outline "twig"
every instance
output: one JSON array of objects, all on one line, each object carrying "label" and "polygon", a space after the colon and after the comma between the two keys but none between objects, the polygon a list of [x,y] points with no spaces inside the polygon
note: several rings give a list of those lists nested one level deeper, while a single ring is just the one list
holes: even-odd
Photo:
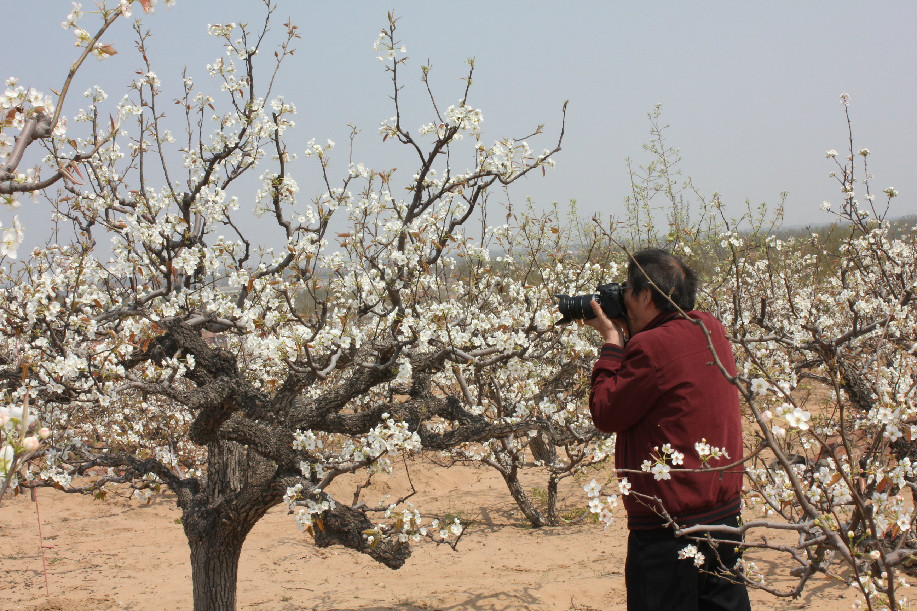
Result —
[{"label": "twig", "polygon": [[45,547],[43,543],[43,538],[41,522],[36,488],[31,488],[31,498],[35,504],[38,527],[40,551],[43,565],[43,572],[45,581],[46,597],[50,597],[49,590],[49,581],[47,569],[47,565],[45,555]]}]

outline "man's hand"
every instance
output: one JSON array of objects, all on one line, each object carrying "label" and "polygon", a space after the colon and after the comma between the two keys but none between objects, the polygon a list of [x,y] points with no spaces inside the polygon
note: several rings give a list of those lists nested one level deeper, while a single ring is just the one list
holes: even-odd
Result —
[{"label": "man's hand", "polygon": [[625,331],[626,323],[623,319],[609,319],[602,310],[600,305],[596,300],[592,300],[590,304],[596,317],[585,321],[585,323],[598,331],[602,337],[605,343],[608,343],[623,347],[627,339]]}]

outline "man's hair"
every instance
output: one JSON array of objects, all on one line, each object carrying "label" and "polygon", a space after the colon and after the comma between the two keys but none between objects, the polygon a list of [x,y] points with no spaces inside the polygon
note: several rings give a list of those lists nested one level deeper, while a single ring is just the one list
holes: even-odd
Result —
[{"label": "man's hair", "polygon": [[680,308],[685,311],[694,310],[697,284],[695,273],[677,257],[662,249],[650,248],[636,253],[629,262],[627,274],[627,281],[635,295],[647,288],[651,289],[653,302],[662,312],[676,312]]}]

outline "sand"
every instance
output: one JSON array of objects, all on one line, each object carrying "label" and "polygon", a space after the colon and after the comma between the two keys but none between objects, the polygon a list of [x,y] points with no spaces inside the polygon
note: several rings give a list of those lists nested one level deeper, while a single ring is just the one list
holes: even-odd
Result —
[{"label": "sand", "polygon": [[[626,532],[622,507],[615,509],[619,518],[608,530],[590,522],[531,530],[522,519],[497,472],[485,467],[456,466],[446,469],[416,459],[411,472],[419,493],[412,500],[426,514],[457,516],[470,523],[456,552],[446,546],[419,543],[405,566],[395,572],[356,552],[340,547],[317,549],[283,506],[272,509],[257,525],[245,542],[239,569],[238,608],[254,610],[413,611],[499,611],[519,609],[577,611],[623,608],[625,599],[623,574]],[[180,513],[171,494],[156,495],[148,505],[129,498],[129,488],[114,489],[104,501],[45,488],[37,491],[48,583],[46,590],[35,505],[28,495],[8,496],[0,503],[0,610],[81,611],[112,609],[147,611],[192,608],[189,551],[179,520]],[[752,593],[754,609],[850,609],[857,592],[833,580],[817,576],[798,601],[779,599],[757,590]],[[750,556],[767,575],[786,574],[788,566],[776,556],[753,552]],[[581,481],[565,480],[562,509],[586,505]],[[399,478],[375,484],[373,493],[401,494]],[[525,484],[538,486],[537,475],[529,474]]]}]

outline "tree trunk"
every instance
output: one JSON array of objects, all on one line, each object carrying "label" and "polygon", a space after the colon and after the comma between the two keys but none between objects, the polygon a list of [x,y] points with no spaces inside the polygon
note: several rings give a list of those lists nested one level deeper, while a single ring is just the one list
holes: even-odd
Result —
[{"label": "tree trunk", "polygon": [[549,525],[553,526],[557,526],[559,523],[557,512],[558,482],[557,478],[552,474],[549,478],[547,493],[547,520]]},{"label": "tree trunk", "polygon": [[507,472],[501,472],[511,494],[520,509],[533,528],[539,528],[545,526],[544,518],[531,501],[519,481],[517,468],[514,466]]},{"label": "tree trunk", "polygon": [[196,541],[190,541],[193,590],[193,611],[236,611],[236,596],[238,564],[245,536],[238,533],[221,532]]},{"label": "tree trunk", "polygon": [[246,536],[268,509],[280,502],[281,496],[269,486],[271,465],[244,446],[233,442],[218,441],[209,444],[207,472],[200,490],[183,510],[183,526],[189,543],[192,572],[194,611],[235,611],[238,563]]}]

